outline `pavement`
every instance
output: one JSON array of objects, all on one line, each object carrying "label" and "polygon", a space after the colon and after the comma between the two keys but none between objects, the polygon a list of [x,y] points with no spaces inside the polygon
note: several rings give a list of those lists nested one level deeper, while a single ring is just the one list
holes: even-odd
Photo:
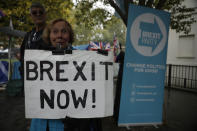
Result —
[{"label": "pavement", "polygon": [[[158,125],[157,127],[152,126],[132,127],[118,127],[113,117],[110,117],[102,118],[102,125],[103,131],[129,131],[127,130],[134,131],[197,131],[197,93],[195,92],[191,92],[183,90],[169,88],[165,88],[165,94],[164,115],[163,113],[164,122],[162,125]],[[24,101],[24,97],[20,96],[11,97],[6,94],[5,90],[0,90],[0,131],[28,131],[29,129],[30,124],[31,120],[29,119],[25,119],[25,113],[24,108],[25,110]]]}]

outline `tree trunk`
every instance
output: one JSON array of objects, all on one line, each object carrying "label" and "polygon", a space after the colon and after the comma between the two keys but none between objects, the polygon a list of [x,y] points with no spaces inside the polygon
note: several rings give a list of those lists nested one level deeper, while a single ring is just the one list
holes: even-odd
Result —
[{"label": "tree trunk", "polygon": [[163,8],[167,0],[159,0],[158,5],[157,3],[156,9],[162,9],[162,6]]},{"label": "tree trunk", "polygon": [[124,14],[118,6],[114,1],[115,0],[109,0],[109,3],[115,10],[120,16],[126,26],[127,26],[127,21],[128,15]]}]

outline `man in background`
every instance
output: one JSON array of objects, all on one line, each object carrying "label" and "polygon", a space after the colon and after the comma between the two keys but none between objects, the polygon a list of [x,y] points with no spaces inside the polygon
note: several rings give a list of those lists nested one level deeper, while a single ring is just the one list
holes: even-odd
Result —
[{"label": "man in background", "polygon": [[[43,46],[42,33],[46,25],[46,13],[45,9],[43,5],[37,2],[34,3],[33,2],[30,8],[30,15],[34,24],[35,27],[29,32],[28,31],[24,38],[24,39],[20,48],[20,59],[21,65],[19,69],[20,71],[23,82],[23,86],[24,84],[24,55],[25,49],[41,49]],[[24,93],[24,85],[23,88],[22,93]]]}]

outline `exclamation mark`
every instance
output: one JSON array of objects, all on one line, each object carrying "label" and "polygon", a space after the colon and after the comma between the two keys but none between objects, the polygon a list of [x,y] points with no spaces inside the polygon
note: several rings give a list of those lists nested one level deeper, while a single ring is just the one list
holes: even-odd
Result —
[{"label": "exclamation mark", "polygon": [[92,66],[92,81],[95,81],[95,63],[93,61]]},{"label": "exclamation mark", "polygon": [[[96,98],[95,89],[93,89],[92,92],[92,102],[95,103],[96,102]],[[92,105],[92,108],[95,108],[96,106],[97,105]]]}]

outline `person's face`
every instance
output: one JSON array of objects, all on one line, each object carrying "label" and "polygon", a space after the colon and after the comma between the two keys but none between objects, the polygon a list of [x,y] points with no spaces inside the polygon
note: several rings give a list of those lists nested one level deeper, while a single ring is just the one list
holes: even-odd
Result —
[{"label": "person's face", "polygon": [[61,46],[61,48],[63,48],[67,47],[69,42],[70,36],[67,25],[66,24],[64,21],[58,21],[60,22],[56,22],[53,26],[50,32],[50,41],[52,44],[52,46],[57,47],[58,44],[62,45]]},{"label": "person's face", "polygon": [[39,25],[41,25],[45,23],[46,18],[46,14],[42,8],[37,7],[33,7],[31,10],[31,16],[34,23],[34,24]]}]

